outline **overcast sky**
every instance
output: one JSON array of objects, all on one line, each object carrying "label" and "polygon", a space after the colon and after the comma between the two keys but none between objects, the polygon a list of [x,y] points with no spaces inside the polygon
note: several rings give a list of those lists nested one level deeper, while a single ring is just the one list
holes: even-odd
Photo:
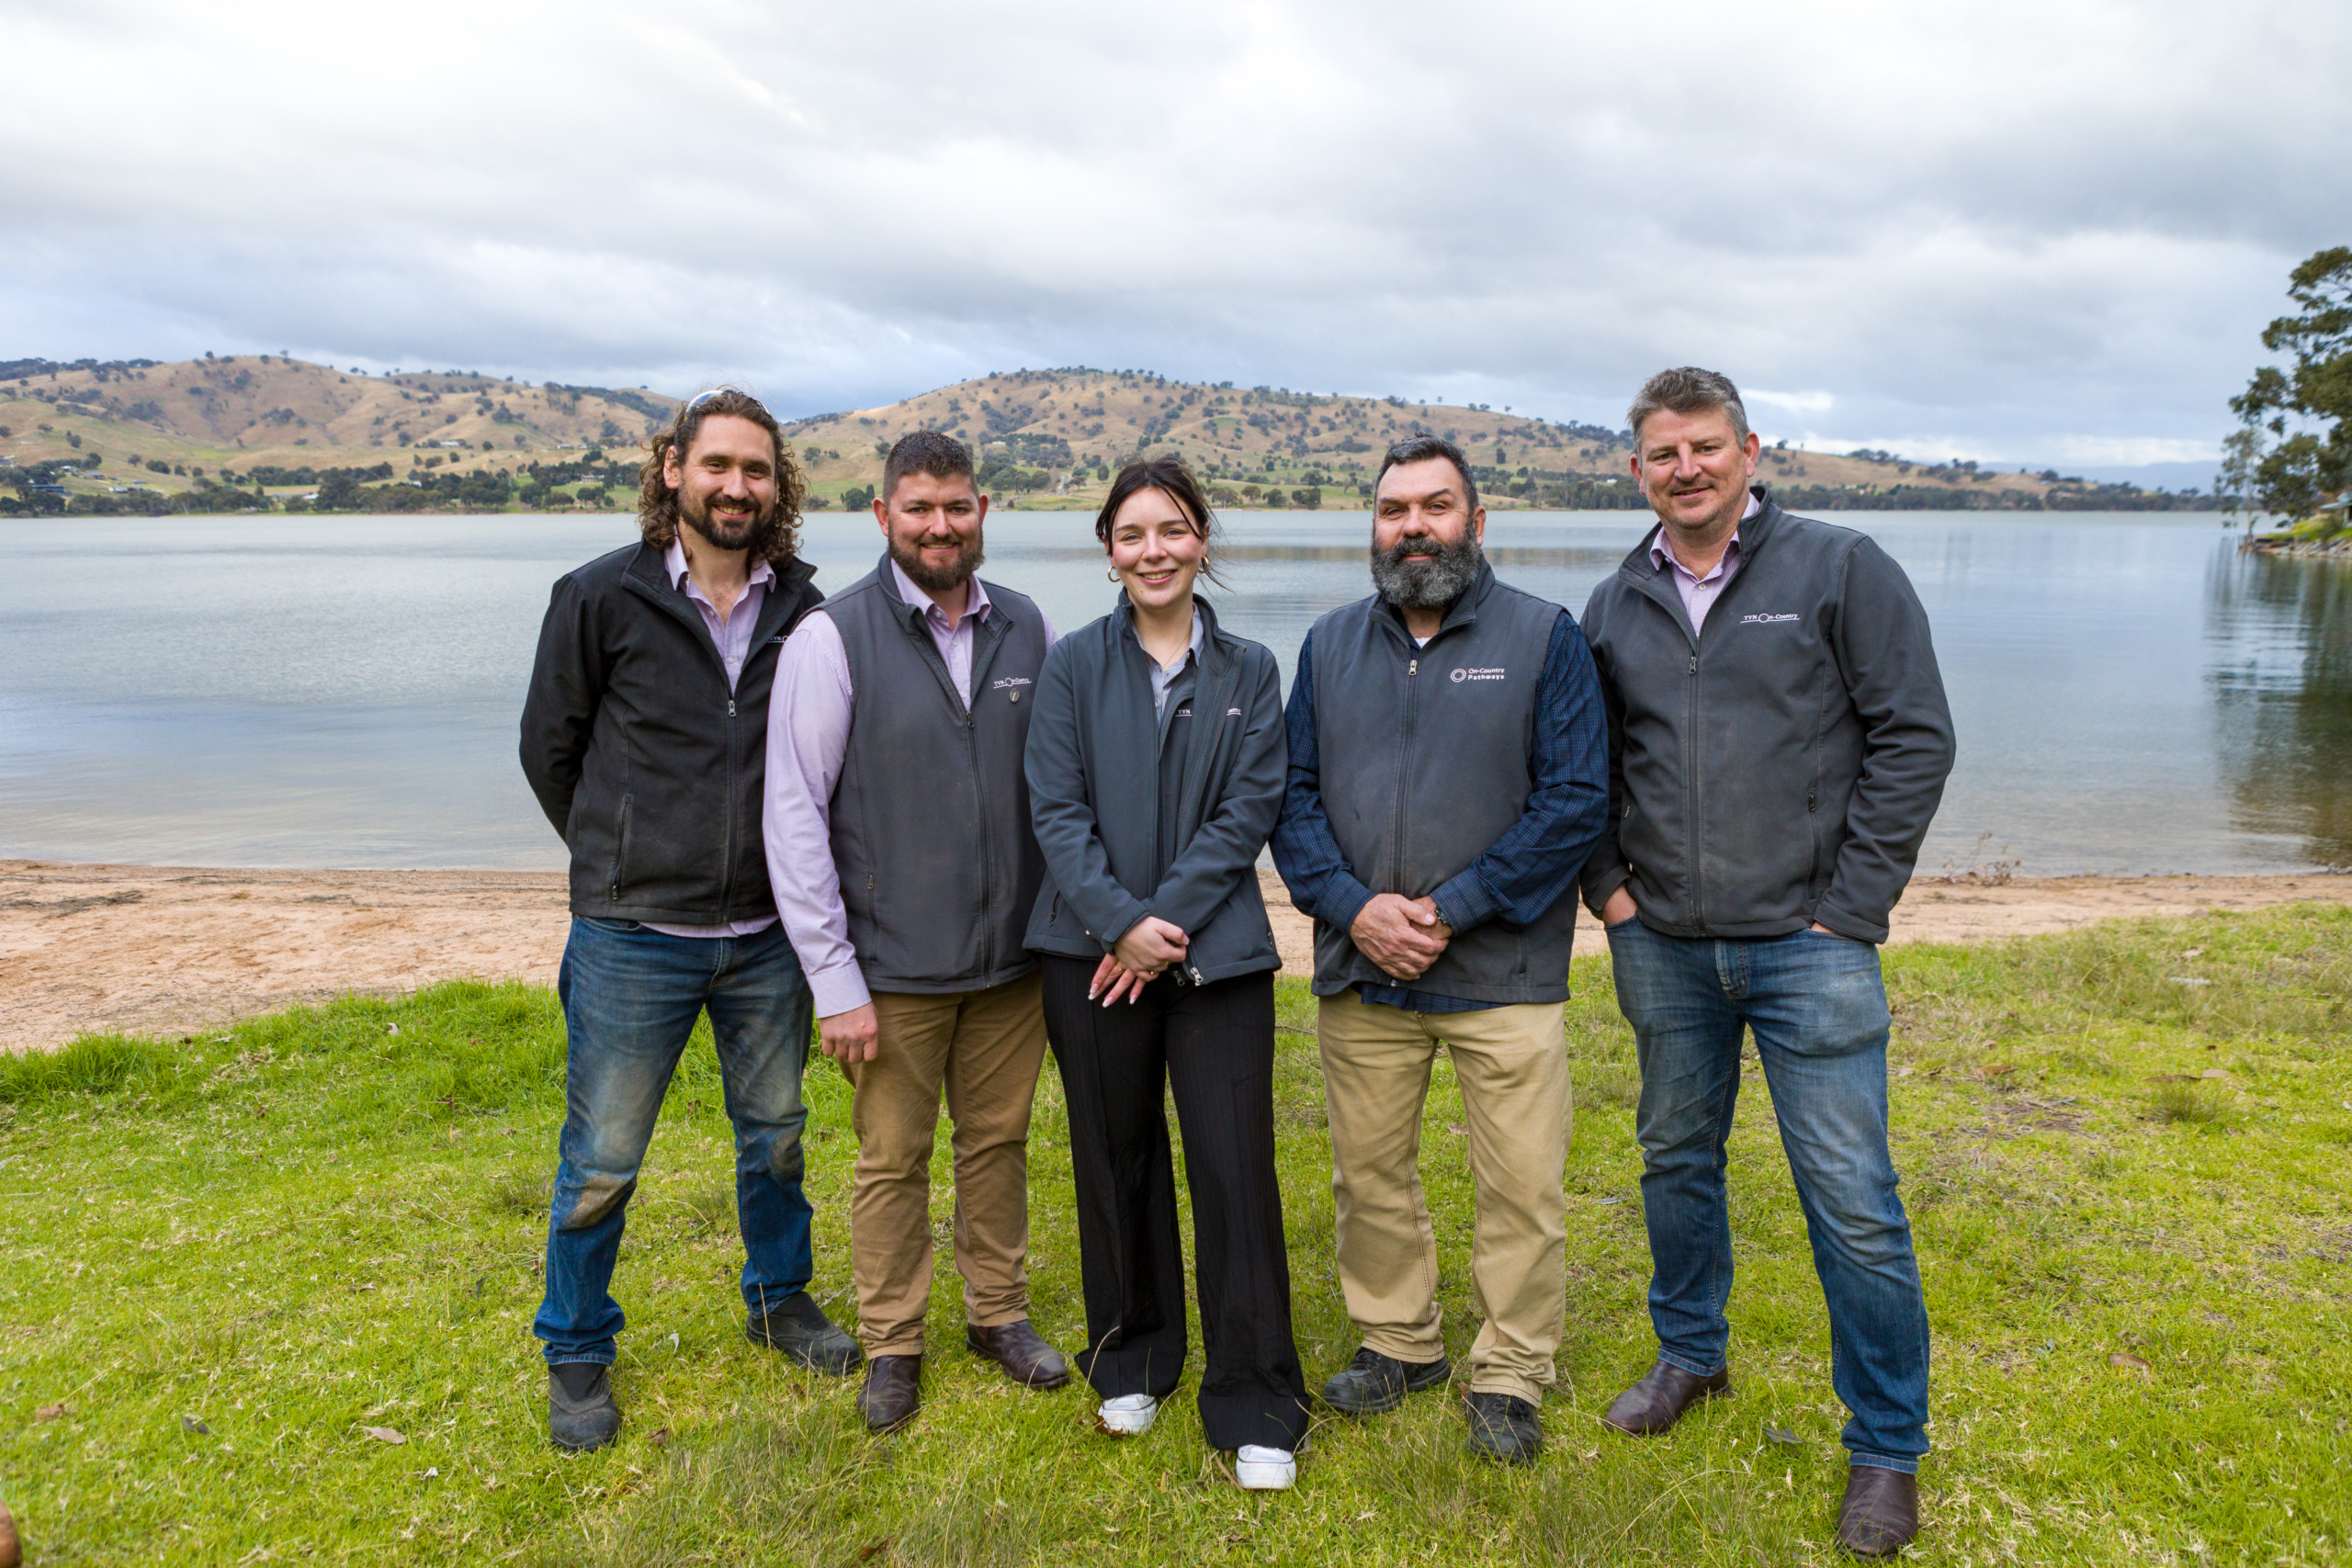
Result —
[{"label": "overcast sky", "polygon": [[1769,438],[2083,469],[2211,457],[2294,262],[2352,233],[2352,6],[2336,0],[2189,5],[2049,0],[1951,6],[1192,4],[523,5],[0,0],[0,359],[279,351],[368,368],[450,367],[676,392],[730,378],[796,413],[871,405],[989,369],[1079,364],[1306,389],[1479,401],[1616,426],[1632,389],[1657,367],[1698,362],[1733,374]]}]

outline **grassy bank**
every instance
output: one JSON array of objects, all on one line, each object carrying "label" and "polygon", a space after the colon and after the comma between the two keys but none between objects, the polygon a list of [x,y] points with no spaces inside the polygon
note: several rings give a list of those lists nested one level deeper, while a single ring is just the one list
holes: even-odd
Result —
[{"label": "grassy bank", "polygon": [[[1579,963],[1569,1025],[1579,1104],[1570,1169],[1569,1320],[1540,1466],[1505,1474],[1467,1459],[1452,1402],[1435,1394],[1374,1423],[1320,1425],[1298,1492],[1266,1498],[1234,1491],[1203,1447],[1185,1396],[1147,1439],[1116,1446],[1090,1433],[1087,1393],[1023,1393],[956,1348],[957,1289],[942,1267],[925,1415],[896,1440],[868,1440],[844,1385],[788,1370],[741,1336],[727,1126],[707,1043],[674,1085],[625,1245],[616,1291],[632,1317],[616,1381],[628,1420],[612,1450],[566,1458],[548,1449],[531,1316],[561,1081],[560,1018],[543,989],[469,985],[277,1015],[184,1043],[100,1038],[0,1066],[0,1484],[36,1563],[385,1559],[545,1562],[1824,1562],[1840,1469],[1824,1315],[1759,1074],[1752,1074],[1735,1136],[1735,1398],[1649,1443],[1604,1435],[1597,1415],[1649,1359],[1630,1047],[1603,965]],[[2352,1285],[2352,910],[2305,907],[2251,916],[2143,923],[1997,945],[1893,951],[1898,1145],[1938,1337],[1922,1562],[2340,1562],[2352,1555],[2352,1441],[2342,1391]],[[1330,1265],[1331,1208],[1310,1001],[1287,982],[1277,1095],[1301,1351],[1317,1381],[1353,1349]],[[1035,1318],[1067,1347],[1082,1325],[1060,1095],[1048,1072],[1032,1150]],[[1453,1348],[1467,1348],[1470,1202],[1458,1100],[1442,1069],[1424,1135]],[[847,1091],[830,1066],[810,1072],[820,1296],[846,1281]]]}]

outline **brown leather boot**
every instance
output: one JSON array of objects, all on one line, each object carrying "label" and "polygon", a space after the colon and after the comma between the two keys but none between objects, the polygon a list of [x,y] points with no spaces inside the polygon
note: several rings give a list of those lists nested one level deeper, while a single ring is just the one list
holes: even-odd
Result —
[{"label": "brown leather boot", "polygon": [[920,1375],[922,1358],[919,1355],[885,1355],[869,1358],[867,1373],[859,1396],[859,1407],[870,1429],[877,1434],[891,1431],[911,1420],[920,1409]]},{"label": "brown leather boot", "polygon": [[1035,1390],[1057,1389],[1069,1380],[1069,1366],[1060,1353],[1038,1335],[1026,1319],[986,1328],[967,1324],[967,1346],[977,1354],[994,1362],[1014,1382]]},{"label": "brown leather boot", "polygon": [[1691,1404],[1726,1394],[1729,1385],[1727,1367],[1708,1377],[1700,1377],[1661,1359],[1642,1379],[1618,1397],[1603,1418],[1607,1425],[1632,1435],[1646,1436],[1662,1434],[1670,1428]]},{"label": "brown leather boot", "polygon": [[1916,1476],[1876,1465],[1850,1464],[1837,1529],[1838,1543],[1853,1555],[1869,1560],[1893,1557],[1913,1540],[1917,1530],[1917,1495]]}]

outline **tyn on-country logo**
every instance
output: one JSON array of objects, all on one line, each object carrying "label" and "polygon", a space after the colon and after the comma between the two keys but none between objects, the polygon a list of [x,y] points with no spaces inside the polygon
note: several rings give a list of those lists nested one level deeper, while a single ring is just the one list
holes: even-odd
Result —
[{"label": "tyn on-country logo", "polygon": [[1456,684],[1470,681],[1499,681],[1507,678],[1507,669],[1500,667],[1483,668],[1476,667],[1457,667],[1451,671],[1450,680]]},{"label": "tyn on-country logo", "polygon": [[1797,613],[1782,614],[1752,614],[1742,616],[1740,624],[1772,624],[1799,621],[1802,617]]}]

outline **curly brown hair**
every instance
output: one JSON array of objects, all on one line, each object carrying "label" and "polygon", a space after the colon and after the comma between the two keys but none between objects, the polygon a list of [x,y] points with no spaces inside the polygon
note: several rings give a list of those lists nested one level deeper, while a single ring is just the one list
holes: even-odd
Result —
[{"label": "curly brown hair", "polygon": [[755,528],[749,546],[751,558],[780,565],[795,557],[806,490],[805,477],[775,420],[756,397],[735,387],[723,387],[704,392],[679,407],[670,425],[651,438],[649,457],[640,470],[639,509],[641,533],[646,545],[663,550],[677,538],[680,517],[679,492],[664,479],[665,462],[671,452],[690,453],[703,422],[722,415],[748,420],[767,431],[773,443],[777,490],[774,510]]}]

